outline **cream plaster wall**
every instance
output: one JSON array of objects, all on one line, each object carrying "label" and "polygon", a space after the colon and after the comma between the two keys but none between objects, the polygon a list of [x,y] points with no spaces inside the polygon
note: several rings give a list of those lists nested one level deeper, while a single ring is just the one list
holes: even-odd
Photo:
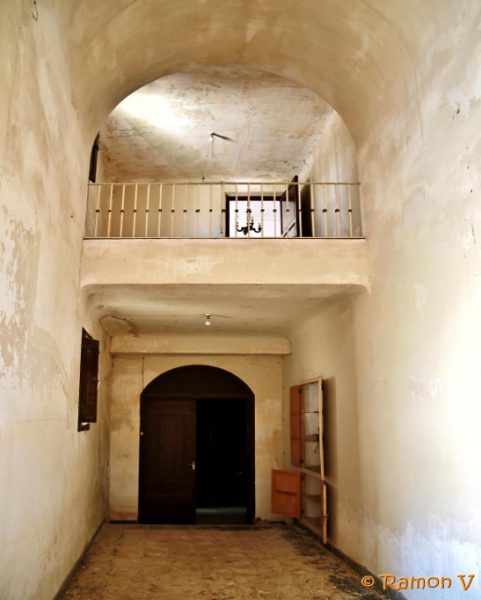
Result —
[{"label": "cream plaster wall", "polygon": [[[52,2],[39,2],[38,15],[32,2],[3,0],[0,4],[0,90],[0,389],[0,597],[4,600],[30,599],[47,600],[53,597],[103,519],[104,507],[103,490],[106,484],[106,452],[108,420],[106,400],[108,360],[102,363],[99,421],[89,432],[77,433],[77,414],[81,328],[84,323],[94,335],[102,336],[102,331],[92,324],[80,306],[78,276],[85,207],[87,156],[72,148],[83,148],[86,143],[85,132],[73,103],[69,70],[65,58],[67,51]],[[102,338],[102,351],[107,352],[107,341]]]},{"label": "cream plaster wall", "polygon": [[[371,293],[354,302],[354,314],[360,441],[358,450],[363,482],[357,510],[351,516],[358,521],[362,550],[355,557],[378,573],[388,569],[401,573],[434,574],[479,573],[481,562],[481,472],[476,463],[481,454],[480,417],[479,345],[481,337],[481,254],[479,242],[481,229],[481,180],[479,166],[481,159],[481,38],[481,9],[478,3],[468,2],[451,14],[452,24],[444,36],[438,36],[431,26],[425,31],[425,43],[430,49],[422,66],[406,84],[408,96],[379,106],[379,120],[360,148],[359,165],[363,186],[366,230],[372,276]],[[450,593],[450,598],[463,598],[466,594],[460,588]],[[470,593],[481,596],[479,577]],[[435,590],[422,597],[437,598]],[[407,592],[407,597],[418,597],[417,593]]]},{"label": "cream plaster wall", "polygon": [[270,509],[270,485],[271,469],[283,467],[283,459],[282,358],[278,356],[225,356],[207,355],[161,356],[156,355],[132,356],[119,355],[114,357],[112,379],[110,478],[110,519],[136,520],[138,508],[139,421],[140,413],[140,395],[144,387],[159,375],[176,367],[192,364],[204,364],[222,368],[238,376],[248,385],[255,395],[255,457],[256,517],[267,519],[273,518]]},{"label": "cream plaster wall", "polygon": [[[353,134],[357,148],[372,277],[371,293],[355,301],[352,308],[357,382],[359,491],[351,512],[352,540],[339,538],[342,550],[375,572],[386,570],[408,575],[480,572],[481,482],[476,458],[480,455],[478,368],[481,288],[479,251],[481,130],[480,39],[481,11],[478,0],[327,1],[233,0],[226,2],[183,0],[37,2],[5,0],[0,4],[1,88],[0,134],[2,229],[0,296],[2,325],[1,414],[1,490],[2,529],[1,596],[48,598],[54,593],[102,517],[99,497],[103,468],[93,457],[99,446],[98,428],[80,435],[75,432],[80,316],[76,294],[89,151],[96,131],[115,105],[132,90],[188,63],[245,64],[288,77],[318,92],[341,114]],[[466,598],[460,590],[449,598]]]},{"label": "cream plaster wall", "polygon": [[352,516],[358,508],[363,476],[361,469],[358,450],[361,434],[358,419],[358,404],[353,317],[353,312],[350,298],[342,301],[327,303],[317,314],[302,322],[290,331],[291,355],[284,357],[284,392],[285,396],[284,415],[286,425],[284,439],[286,450],[286,468],[290,468],[289,443],[289,388],[317,378],[323,379],[324,424],[327,450],[325,460],[326,479],[328,484],[328,542],[351,556],[362,556],[357,520]]}]

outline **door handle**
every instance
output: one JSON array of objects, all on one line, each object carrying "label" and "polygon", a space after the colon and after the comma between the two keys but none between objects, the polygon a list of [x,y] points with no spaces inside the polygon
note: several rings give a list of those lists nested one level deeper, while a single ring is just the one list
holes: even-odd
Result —
[{"label": "door handle", "polygon": [[192,471],[195,471],[196,469],[196,462],[195,460],[190,463],[190,464]]}]

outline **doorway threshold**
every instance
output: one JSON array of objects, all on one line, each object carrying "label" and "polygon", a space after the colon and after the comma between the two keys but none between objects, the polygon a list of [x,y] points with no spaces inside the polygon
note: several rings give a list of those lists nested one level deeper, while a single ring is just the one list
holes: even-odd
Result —
[{"label": "doorway threshold", "polygon": [[196,523],[200,525],[247,525],[247,507],[242,507],[229,506],[227,507],[200,507],[196,508]]}]

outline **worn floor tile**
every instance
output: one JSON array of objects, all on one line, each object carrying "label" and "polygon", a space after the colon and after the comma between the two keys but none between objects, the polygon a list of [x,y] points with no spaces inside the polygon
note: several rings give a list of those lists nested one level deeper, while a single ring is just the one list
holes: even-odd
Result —
[{"label": "worn floor tile", "polygon": [[211,600],[349,600],[358,598],[364,600],[377,600],[383,596],[372,590],[361,588],[359,575],[325,550],[316,539],[300,530],[278,525],[261,525],[250,528],[192,527],[174,527],[108,524],[102,528],[61,598],[65,600],[83,599],[108,600],[184,600],[188,599]]}]

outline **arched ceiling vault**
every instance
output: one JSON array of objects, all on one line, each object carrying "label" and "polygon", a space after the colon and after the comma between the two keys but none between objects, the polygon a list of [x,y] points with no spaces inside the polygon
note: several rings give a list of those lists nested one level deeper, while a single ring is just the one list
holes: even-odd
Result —
[{"label": "arched ceiling vault", "polygon": [[164,75],[178,71],[187,65],[222,65],[241,64],[284,76],[312,89],[329,102],[344,118],[354,133],[362,131],[362,120],[369,120],[375,110],[374,92],[393,83],[395,74],[388,64],[408,62],[401,34],[386,17],[366,3],[357,0],[255,0],[137,0],[80,0],[74,3],[59,3],[65,28],[69,33],[76,85],[76,95],[93,131],[124,97],[139,87]]},{"label": "arched ceiling vault", "polygon": [[[466,21],[466,14],[458,15],[453,0],[305,0],[144,0],[80,0],[69,2],[56,1],[68,39],[76,98],[84,125],[92,136],[113,108],[126,96],[143,85],[168,74],[198,65],[243,65],[286,77],[315,91],[341,115],[358,143],[366,136],[388,99],[395,98],[401,114],[406,111],[402,101],[416,93],[417,78],[424,67],[427,44],[443,50],[441,32]],[[476,2],[464,4],[463,12],[476,11]]]}]

